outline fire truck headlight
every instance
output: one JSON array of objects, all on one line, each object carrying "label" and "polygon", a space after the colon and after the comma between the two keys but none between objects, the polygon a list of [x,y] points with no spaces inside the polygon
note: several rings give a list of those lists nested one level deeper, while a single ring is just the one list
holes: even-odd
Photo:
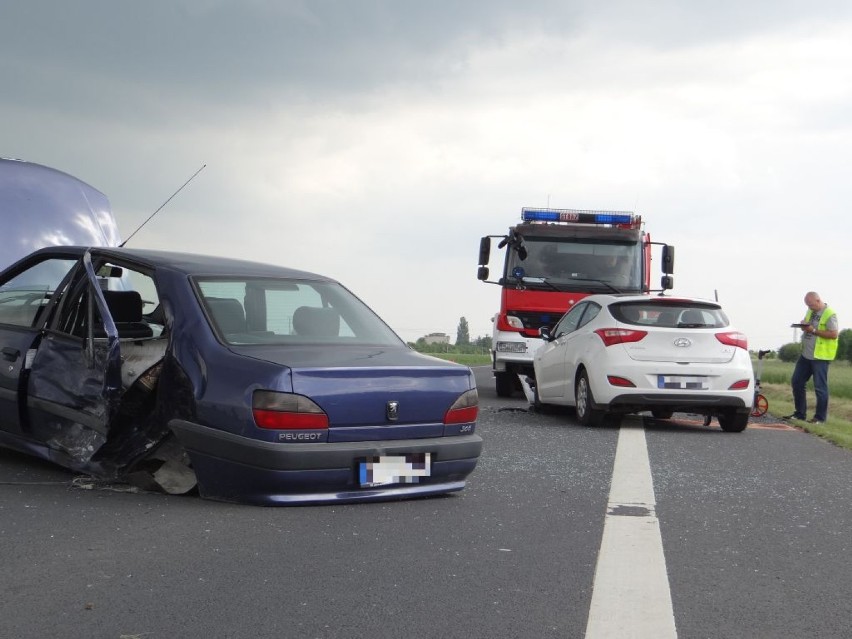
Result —
[{"label": "fire truck headlight", "polygon": [[501,315],[498,321],[498,329],[503,330],[522,329],[524,328],[523,321],[517,316],[509,314]]}]

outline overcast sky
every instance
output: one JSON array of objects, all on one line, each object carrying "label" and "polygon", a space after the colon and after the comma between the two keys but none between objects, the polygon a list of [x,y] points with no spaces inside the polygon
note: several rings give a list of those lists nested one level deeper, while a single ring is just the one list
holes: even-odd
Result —
[{"label": "overcast sky", "polygon": [[132,240],[131,246],[181,250],[266,261],[336,277],[368,303],[407,341],[437,330],[455,336],[460,316],[468,318],[471,336],[490,335],[500,289],[476,281],[477,244],[481,235],[505,233],[526,206],[631,210],[641,214],[653,239],[676,245],[675,293],[721,299],[733,323],[748,334],[751,348],[777,348],[795,337],[788,325],[804,316],[803,294],[814,288],[837,310],[842,328],[852,326],[852,286],[848,283],[852,187],[852,4],[847,1],[810,3],[769,0],[698,2],[355,0],[322,1],[250,0],[91,1],[29,0],[0,8],[0,155],[49,165],[82,179],[109,196],[123,236],[127,236],[204,163],[208,167]]}]

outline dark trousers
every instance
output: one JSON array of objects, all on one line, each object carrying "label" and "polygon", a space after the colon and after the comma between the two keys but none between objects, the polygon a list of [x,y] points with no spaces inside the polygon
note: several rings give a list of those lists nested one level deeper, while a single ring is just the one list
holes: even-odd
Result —
[{"label": "dark trousers", "polygon": [[829,394],[828,389],[828,372],[830,361],[826,360],[810,360],[800,355],[796,363],[791,382],[796,414],[803,419],[807,416],[807,405],[805,385],[812,376],[816,397],[816,409],[813,418],[824,422],[827,418],[827,414]]}]

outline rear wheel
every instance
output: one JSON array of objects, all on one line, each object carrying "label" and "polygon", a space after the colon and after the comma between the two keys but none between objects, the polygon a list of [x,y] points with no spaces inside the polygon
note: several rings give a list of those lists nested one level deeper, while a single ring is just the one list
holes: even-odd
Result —
[{"label": "rear wheel", "polygon": [[651,413],[654,418],[659,419],[670,419],[673,415],[675,411],[664,409],[652,409]]},{"label": "rear wheel", "polygon": [[495,372],[495,382],[496,392],[499,397],[511,397],[515,389],[515,377],[513,374],[506,372]]},{"label": "rear wheel", "polygon": [[742,432],[748,426],[749,413],[744,413],[727,412],[725,413],[720,413],[717,417],[719,424],[723,431],[728,432]]},{"label": "rear wheel", "polygon": [[580,424],[586,426],[600,426],[603,421],[604,412],[598,409],[593,408],[594,401],[587,374],[584,369],[579,376],[575,388],[576,415]]}]

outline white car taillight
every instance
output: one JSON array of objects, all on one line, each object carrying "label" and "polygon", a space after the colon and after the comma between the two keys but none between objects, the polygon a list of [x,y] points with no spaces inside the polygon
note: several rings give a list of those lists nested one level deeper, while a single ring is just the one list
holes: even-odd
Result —
[{"label": "white car taillight", "polygon": [[733,346],[748,350],[747,338],[745,334],[737,331],[732,331],[730,332],[716,333],[715,336],[717,340],[724,344]]},{"label": "white car taillight", "polygon": [[635,342],[641,341],[647,334],[647,331],[636,330],[620,328],[604,328],[593,331],[602,339],[606,348],[615,344]]}]

